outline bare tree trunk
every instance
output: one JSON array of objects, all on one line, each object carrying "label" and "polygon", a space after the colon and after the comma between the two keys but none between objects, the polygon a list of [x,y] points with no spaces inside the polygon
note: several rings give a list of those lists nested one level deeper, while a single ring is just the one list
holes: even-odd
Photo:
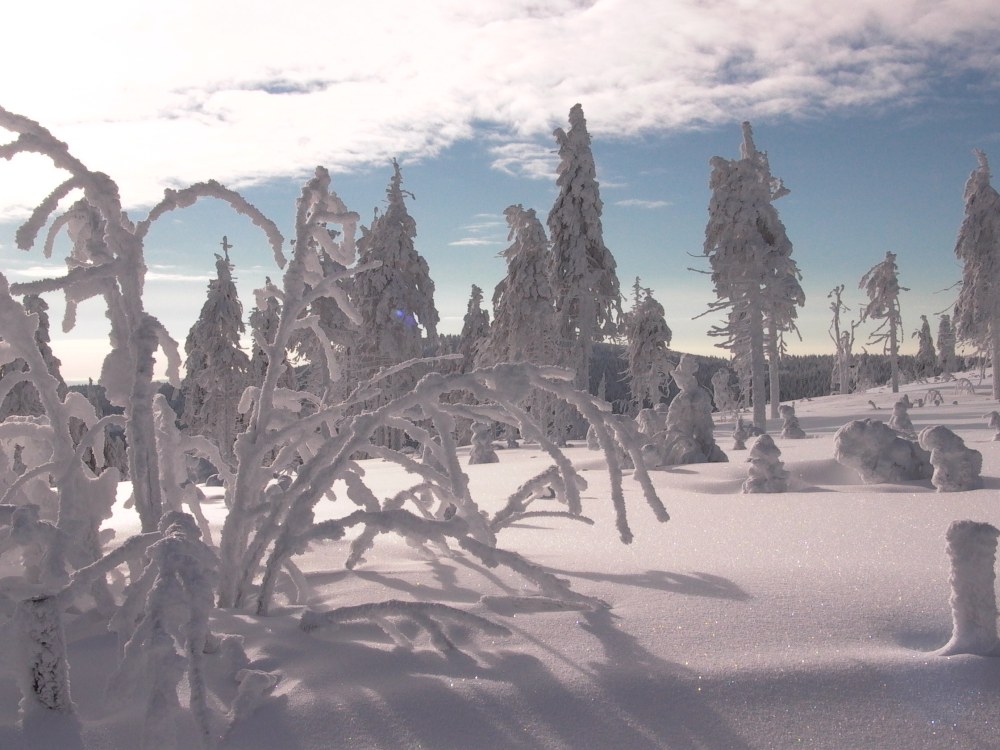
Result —
[{"label": "bare tree trunk", "polygon": [[754,426],[766,431],[767,425],[766,415],[765,362],[763,320],[759,296],[750,300],[747,309],[749,320],[749,334],[753,422]]},{"label": "bare tree trunk", "polygon": [[895,320],[890,320],[889,340],[891,379],[892,393],[899,393],[898,345],[898,332]]},{"label": "bare tree trunk", "polygon": [[772,320],[768,320],[768,335],[767,348],[770,397],[770,418],[777,419],[779,415],[778,408],[780,404],[780,385],[779,378],[780,356],[778,344],[778,333],[776,323]]},{"label": "bare tree trunk", "polygon": [[993,372],[993,377],[992,396],[993,400],[1000,400],[1000,378],[998,375],[1000,368],[998,365],[1000,354],[1000,325],[991,325],[990,350],[990,356]]}]

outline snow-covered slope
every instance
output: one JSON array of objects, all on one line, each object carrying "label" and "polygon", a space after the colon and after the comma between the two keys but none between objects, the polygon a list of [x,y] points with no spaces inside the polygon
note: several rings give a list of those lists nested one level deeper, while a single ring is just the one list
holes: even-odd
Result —
[{"label": "snow-covered slope", "polygon": [[[938,387],[945,404],[910,409],[915,428],[946,424],[984,455],[983,490],[937,494],[929,481],[869,486],[832,459],[834,430],[852,418],[889,418],[896,397],[886,391],[799,401],[795,410],[808,439],[782,439],[779,421],[769,425],[790,476],[787,494],[741,495],[747,452],[730,451],[732,422],[717,422],[716,438],[731,463],[683,466],[655,472],[654,479],[672,519],[659,524],[632,483],[627,500],[635,541],[626,547],[617,539],[602,458],[582,445],[568,451],[589,482],[583,505],[594,526],[562,519],[532,519],[500,532],[500,546],[518,551],[585,594],[610,605],[592,610],[548,598],[515,574],[486,569],[462,552],[429,558],[396,536],[380,536],[363,565],[344,571],[345,542],[319,543],[299,561],[314,592],[310,607],[320,610],[391,599],[443,602],[507,627],[509,635],[489,633],[462,622],[446,630],[457,649],[442,652],[410,622],[399,623],[398,645],[373,624],[360,623],[303,632],[298,624],[302,606],[277,607],[267,619],[236,611],[215,613],[213,631],[242,634],[253,668],[281,673],[280,682],[254,713],[233,723],[219,746],[249,750],[338,748],[999,748],[1000,659],[934,655],[952,634],[945,532],[952,520],[969,519],[1000,525],[1000,447],[982,416],[994,408],[984,382],[973,396],[950,384],[905,386],[913,400]],[[67,622],[72,692],[81,723],[61,734],[57,747],[138,748],[140,707],[106,702],[102,691],[115,659],[116,638],[85,617]],[[528,446],[500,452],[500,463],[468,466],[475,498],[492,512],[511,490],[546,465],[545,454]],[[7,668],[0,675],[0,748],[43,747],[16,727],[18,692]],[[223,715],[235,696],[232,663],[210,659],[209,687],[219,736],[227,731]],[[380,496],[390,496],[407,480],[399,470],[368,461],[366,475]],[[138,524],[132,511],[119,511],[120,538]],[[223,517],[218,500],[205,509],[216,522]],[[182,743],[195,737],[192,723],[181,727]]]}]

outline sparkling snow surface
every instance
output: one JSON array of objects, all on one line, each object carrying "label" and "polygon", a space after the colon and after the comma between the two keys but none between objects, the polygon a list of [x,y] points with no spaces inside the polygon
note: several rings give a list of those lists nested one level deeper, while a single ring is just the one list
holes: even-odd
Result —
[{"label": "sparkling snow surface", "polygon": [[[583,494],[584,512],[597,522],[593,526],[562,519],[532,519],[500,532],[499,546],[519,552],[612,608],[591,612],[543,598],[512,572],[484,569],[462,553],[428,560],[397,536],[382,536],[356,571],[343,570],[347,542],[317,544],[299,562],[315,592],[310,606],[319,609],[393,599],[439,601],[491,619],[513,631],[505,638],[457,628],[448,633],[461,651],[445,656],[413,629],[401,629],[417,643],[413,651],[397,647],[373,626],[358,624],[303,633],[297,625],[302,606],[277,606],[267,619],[240,612],[216,612],[213,632],[244,634],[253,669],[281,672],[281,681],[253,714],[236,722],[219,747],[244,749],[397,748],[975,748],[1000,747],[1000,658],[933,655],[952,635],[945,533],[952,520],[967,519],[1000,525],[1000,446],[983,415],[995,408],[985,381],[972,396],[938,383],[946,404],[909,410],[916,429],[944,423],[983,455],[983,490],[938,494],[929,481],[871,486],[833,460],[833,431],[853,418],[889,419],[896,396],[885,391],[800,401],[794,407],[808,439],[780,438],[780,419],[768,424],[790,476],[788,493],[741,495],[748,451],[730,451],[733,423],[716,421],[716,439],[731,463],[688,465],[655,472],[654,478],[672,521],[658,524],[634,483],[627,481],[629,516],[636,540],[627,547],[617,540],[601,457],[581,444],[567,452],[592,484]],[[107,706],[102,693],[115,659],[116,639],[90,618],[67,619],[71,685],[81,727],[50,747],[138,748],[140,706]],[[529,445],[499,452],[500,463],[468,466],[476,501],[492,512],[518,484],[546,466],[546,456]],[[0,674],[0,749],[34,747],[17,727],[17,689],[6,664]],[[218,669],[208,677],[220,736],[237,686]],[[401,471],[366,461],[367,479],[381,496],[391,495],[407,480]],[[134,512],[121,510],[115,517],[121,540],[139,525]],[[205,506],[210,519],[220,523],[224,509],[218,498]],[[180,746],[194,738],[194,728],[186,709]],[[915,401],[930,386],[904,386]],[[331,516],[347,512],[337,504],[325,508]]]}]

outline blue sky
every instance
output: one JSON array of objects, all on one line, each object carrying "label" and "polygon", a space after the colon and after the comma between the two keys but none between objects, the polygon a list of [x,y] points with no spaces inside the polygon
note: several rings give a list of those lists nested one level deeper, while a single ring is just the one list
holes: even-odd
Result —
[{"label": "blue sky", "polygon": [[[505,271],[498,253],[508,244],[502,209],[514,202],[535,208],[544,219],[555,197],[555,143],[551,134],[576,102],[582,103],[591,133],[603,200],[605,241],[617,259],[623,292],[638,274],[664,305],[677,349],[713,353],[709,317],[693,320],[713,297],[709,280],[698,273],[708,202],[709,158],[738,156],[741,120],[752,120],[757,145],[792,192],[776,204],[794,247],[808,298],[792,353],[827,352],[830,289],[843,282],[854,315],[862,301],[857,280],[889,250],[898,253],[908,350],[921,313],[931,318],[951,304],[960,272],[952,250],[963,212],[962,190],[980,147],[1000,165],[1000,7],[992,0],[878,2],[853,0],[832,4],[784,0],[647,0],[512,0],[487,2],[300,2],[292,9],[261,2],[174,3],[157,15],[120,1],[52,10],[25,7],[6,11],[7,28],[20,29],[0,51],[0,106],[44,123],[90,166],[114,177],[134,220],[167,188],[213,177],[242,191],[289,233],[298,186],[316,163],[331,168],[337,193],[368,223],[383,197],[392,157],[399,157],[418,228],[417,247],[429,262],[444,332],[458,332],[473,282],[490,293]],[[278,275],[263,237],[245,220],[217,204],[205,203],[163,218],[148,237],[148,305],[181,343],[198,312],[223,233],[228,236],[246,310],[265,275]],[[60,260],[13,249],[15,221],[60,181],[39,159],[0,164],[0,267],[12,282],[57,269]],[[53,333],[68,379],[95,375],[106,324],[98,307],[85,309],[72,336]]]}]

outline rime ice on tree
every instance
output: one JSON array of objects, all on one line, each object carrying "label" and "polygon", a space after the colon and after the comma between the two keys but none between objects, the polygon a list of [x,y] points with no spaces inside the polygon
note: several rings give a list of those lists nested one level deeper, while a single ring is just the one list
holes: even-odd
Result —
[{"label": "rime ice on tree", "polygon": [[932,483],[939,492],[963,491],[981,488],[982,453],[966,447],[963,440],[947,427],[939,425],[925,428],[919,435],[919,443],[922,448],[930,452],[930,462],[933,467]]},{"label": "rime ice on tree", "polygon": [[581,104],[575,104],[569,112],[570,130],[557,129],[553,132],[559,147],[560,162],[557,179],[558,195],[547,219],[552,246],[552,278],[559,335],[568,348],[563,364],[576,371],[576,385],[579,390],[589,392],[589,372],[593,343],[616,333],[621,314],[619,281],[616,272],[616,261],[604,243],[601,216],[603,208],[589,134]]},{"label": "rime ice on tree", "polygon": [[782,437],[792,439],[801,439],[807,437],[800,425],[793,406],[788,404],[779,405],[779,414],[783,421],[782,431],[781,433]]},{"label": "rime ice on tree", "polygon": [[780,180],[771,175],[767,154],[756,149],[749,122],[744,122],[741,158],[735,161],[713,156],[710,184],[712,190],[704,251],[710,262],[712,279],[718,299],[709,305],[709,313],[728,309],[727,325],[713,327],[709,334],[726,338],[720,346],[733,352],[740,367],[748,370],[752,390],[753,422],[756,427],[766,430],[765,395],[765,346],[770,367],[772,416],[776,418],[779,399],[778,358],[783,345],[783,333],[795,330],[796,307],[804,306],[805,296],[799,283],[800,273],[791,257],[792,246],[772,202],[789,193]]},{"label": "rime ice on tree", "polygon": [[865,273],[859,283],[859,287],[866,290],[869,301],[861,310],[861,320],[873,319],[884,321],[872,333],[869,339],[870,343],[882,343],[885,352],[890,358],[892,392],[897,393],[899,389],[899,374],[898,363],[899,335],[902,324],[899,300],[899,292],[909,290],[899,285],[896,255],[891,252],[886,252],[885,259]]},{"label": "rime ice on tree", "polygon": [[742,417],[738,417],[736,425],[732,434],[734,442],[732,448],[734,450],[746,450],[746,441],[752,434],[744,422]]},{"label": "rime ice on tree", "polygon": [[750,465],[747,479],[742,486],[742,492],[747,493],[779,493],[787,490],[787,480],[789,475],[780,459],[781,452],[774,443],[772,439],[768,434],[758,436],[751,447],[749,456],[747,460]]},{"label": "rime ice on tree", "polygon": [[1000,441],[1000,412],[996,411],[992,411],[983,417],[988,420],[988,426],[996,431],[993,437],[993,441]]},{"label": "rime ice on tree", "polygon": [[628,373],[633,402],[634,413],[645,407],[655,407],[663,399],[664,389],[668,383],[673,366],[668,358],[668,347],[673,334],[665,322],[663,306],[653,297],[651,289],[640,287],[638,276],[634,287],[635,297],[633,308],[626,317],[625,332],[628,342],[627,351]]},{"label": "rime ice on tree", "polygon": [[946,656],[961,654],[988,656],[1000,656],[1000,640],[997,633],[997,607],[995,591],[995,569],[998,529],[987,523],[964,520],[952,522],[947,531],[947,551],[951,561],[951,595],[950,599],[953,623],[952,638],[936,653]]},{"label": "rime ice on tree", "polygon": [[912,334],[918,341],[918,349],[915,359],[916,374],[919,379],[926,379],[933,376],[937,359],[929,323],[925,315],[921,315],[921,327]]},{"label": "rime ice on tree", "polygon": [[695,377],[698,367],[696,359],[690,355],[684,354],[672,375],[680,390],[671,402],[667,412],[666,429],[656,435],[652,441],[643,448],[643,454],[648,466],[664,466],[684,464],[728,461],[727,457],[714,441],[714,427],[711,398],[707,392],[699,386]]},{"label": "rime ice on tree", "polygon": [[914,480],[929,479],[933,471],[929,454],[913,441],[906,440],[881,421],[866,419],[852,421],[838,429],[834,437],[835,459],[841,464],[857,471],[866,484],[888,483]]},{"label": "rime ice on tree", "polygon": [[956,241],[955,254],[963,264],[962,286],[954,310],[954,329],[956,338],[988,349],[994,369],[992,398],[1000,401],[1000,377],[996,377],[1000,360],[1000,296],[997,292],[997,270],[1000,265],[1000,196],[990,183],[991,175],[986,153],[975,150],[979,165],[971,174],[965,187],[965,215]]}]

